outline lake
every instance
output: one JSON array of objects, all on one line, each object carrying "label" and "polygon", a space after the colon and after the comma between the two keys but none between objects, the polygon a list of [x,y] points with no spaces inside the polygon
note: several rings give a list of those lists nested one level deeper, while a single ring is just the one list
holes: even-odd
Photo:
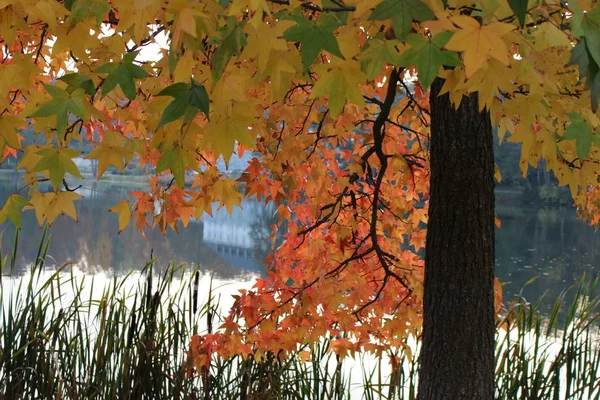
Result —
[{"label": "lake", "polygon": [[[213,218],[205,214],[200,220],[190,222],[188,228],[177,233],[170,230],[165,238],[158,230],[146,230],[147,240],[143,239],[131,224],[117,236],[118,226],[117,215],[107,211],[134,189],[130,186],[96,183],[93,193],[88,189],[79,190],[86,197],[76,203],[79,219],[77,223],[67,217],[59,217],[49,230],[52,239],[48,250],[49,262],[59,265],[74,261],[78,270],[86,274],[123,274],[133,269],[141,269],[149,258],[152,250],[160,265],[174,260],[178,263],[199,264],[204,272],[212,273],[219,279],[247,281],[253,276],[264,275],[266,269],[262,261],[271,247],[268,237],[273,223],[273,208],[252,200],[247,200],[230,215],[224,210],[214,209]],[[513,297],[532,278],[539,277],[522,291],[528,301],[535,301],[546,291],[549,302],[584,275],[594,277],[600,274],[600,233],[577,219],[573,208],[549,208],[517,205],[499,199],[496,211],[503,225],[496,233],[496,275],[507,284],[504,289],[505,298]],[[32,211],[23,213],[23,226],[20,236],[14,275],[23,275],[36,256],[42,233]],[[10,254],[13,247],[14,227],[6,221],[0,228],[2,255]],[[21,182],[4,175],[0,182],[0,204],[4,204],[7,197],[20,187]]]}]

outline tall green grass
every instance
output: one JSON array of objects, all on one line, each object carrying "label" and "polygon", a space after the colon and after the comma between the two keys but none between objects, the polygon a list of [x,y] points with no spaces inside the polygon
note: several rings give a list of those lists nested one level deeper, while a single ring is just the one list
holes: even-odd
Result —
[{"label": "tall green grass", "polygon": [[[161,272],[151,259],[140,272],[112,278],[109,284],[99,289],[93,277],[74,276],[68,264],[50,273],[45,266],[49,239],[45,234],[34,264],[24,279],[11,276],[15,266],[16,253],[2,257],[0,287],[0,399],[319,399],[415,399],[418,379],[418,357],[412,358],[399,349],[380,357],[364,354],[342,360],[330,351],[327,338],[312,347],[310,361],[302,360],[298,353],[284,359],[270,353],[261,359],[234,357],[229,359],[213,358],[209,368],[190,374],[186,353],[192,334],[216,330],[219,325],[217,300],[212,287],[198,288],[200,271],[173,264]],[[581,284],[558,298],[550,315],[543,317],[539,314],[540,302],[529,304],[520,298],[515,299],[498,322],[496,393],[498,399],[600,399],[600,350],[598,281]],[[208,292],[208,301],[198,304],[198,291]],[[418,342],[412,351],[418,356]]]}]

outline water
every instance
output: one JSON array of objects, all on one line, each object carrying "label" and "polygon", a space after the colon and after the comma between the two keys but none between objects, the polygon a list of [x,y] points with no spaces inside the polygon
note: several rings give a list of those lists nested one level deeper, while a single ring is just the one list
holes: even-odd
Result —
[{"label": "water", "polygon": [[[174,260],[178,263],[199,264],[204,272],[213,272],[218,278],[227,279],[235,278],[246,279],[248,275],[264,275],[265,269],[262,261],[271,247],[267,238],[270,233],[270,225],[274,222],[272,208],[253,200],[243,201],[242,209],[236,208],[231,216],[224,209],[218,210],[214,207],[212,218],[207,213],[198,221],[191,221],[186,230],[180,226],[179,233],[169,230],[165,238],[158,230],[146,230],[147,241],[137,231],[132,220],[129,226],[118,235],[118,215],[107,211],[120,200],[128,198],[128,192],[135,189],[126,186],[98,184],[93,192],[83,189],[79,191],[84,197],[76,202],[78,222],[64,216],[59,217],[50,228],[51,239],[48,254],[51,258],[50,262],[60,266],[67,262],[76,262],[77,269],[87,274],[109,273],[118,274],[141,269],[153,253],[159,264],[163,265]],[[42,232],[32,211],[25,211],[23,216],[17,255],[16,275],[24,274],[28,265],[33,262],[42,236]],[[2,254],[8,254],[12,251],[15,228],[8,221],[0,227]],[[0,205],[16,190],[12,183],[0,179]]]},{"label": "water", "polygon": [[[59,217],[50,230],[52,237],[48,253],[57,266],[74,260],[78,270],[86,274],[119,274],[143,267],[152,250],[160,264],[175,260],[180,263],[200,263],[204,272],[213,272],[217,278],[247,281],[253,276],[265,274],[265,267],[262,261],[271,247],[269,239],[270,227],[275,221],[272,208],[252,200],[243,201],[242,209],[236,208],[231,216],[223,209],[214,211],[212,218],[206,214],[198,221],[191,222],[186,230],[169,231],[166,237],[156,230],[146,230],[147,240],[143,239],[132,223],[119,236],[117,215],[107,211],[134,189],[130,186],[107,185],[98,183],[93,193],[86,189],[81,192],[86,198],[76,202],[79,219],[77,224],[68,217]],[[496,275],[504,282],[508,282],[504,289],[506,299],[518,293],[529,280],[536,278],[521,293],[532,302],[546,292],[549,301],[584,275],[595,277],[600,273],[600,233],[577,219],[573,208],[526,207],[498,201],[497,213],[502,223],[502,228],[497,230],[496,249]],[[23,213],[23,226],[20,237],[15,274],[22,275],[37,253],[42,232],[32,211]],[[14,228],[8,221],[0,227],[2,253],[7,255],[12,251]],[[0,204],[19,187],[15,179],[0,179]]]}]

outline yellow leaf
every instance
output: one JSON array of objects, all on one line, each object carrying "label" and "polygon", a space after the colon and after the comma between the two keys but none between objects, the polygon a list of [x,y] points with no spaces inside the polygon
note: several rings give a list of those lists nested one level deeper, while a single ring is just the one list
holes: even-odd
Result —
[{"label": "yellow leaf", "polygon": [[233,151],[236,142],[246,147],[251,148],[254,146],[256,134],[248,128],[257,121],[247,113],[253,111],[253,107],[252,102],[245,102],[235,107],[231,107],[229,112],[221,114],[212,119],[205,132],[202,140],[203,144],[210,146],[216,156],[222,155],[227,163]]},{"label": "yellow leaf", "polygon": [[121,233],[128,225],[130,223],[131,213],[129,206],[129,202],[127,200],[123,200],[109,210],[111,212],[118,213],[119,215],[118,217],[119,229],[118,233]]},{"label": "yellow leaf", "polygon": [[229,179],[222,179],[215,182],[213,186],[213,192],[215,199],[218,199],[220,203],[219,205],[219,209],[225,206],[226,210],[231,214],[233,206],[241,207],[242,194],[237,190],[236,185],[236,181]]},{"label": "yellow leaf", "polygon": [[30,205],[24,207],[23,210],[34,209],[38,223],[41,227],[45,219],[50,226],[60,214],[66,214],[76,221],[78,220],[76,210],[73,202],[83,197],[75,192],[63,191],[58,192],[52,192],[44,193],[34,192],[31,196],[29,203]]},{"label": "yellow leaf", "polygon": [[104,133],[104,140],[84,158],[89,159],[98,159],[98,180],[100,179],[108,167],[112,165],[123,172],[124,170],[125,163],[124,159],[131,158],[131,153],[124,144],[125,139],[123,137],[120,133],[111,130]]},{"label": "yellow leaf", "polygon": [[462,29],[454,34],[445,47],[447,50],[463,52],[463,58],[466,71],[466,79],[470,77],[478,70],[483,67],[489,56],[494,58],[506,65],[509,65],[509,56],[508,49],[505,43],[502,39],[504,35],[516,28],[515,26],[510,24],[497,22],[482,26],[478,21],[471,17],[465,16],[457,16],[452,18],[452,21]]},{"label": "yellow leaf", "polygon": [[249,58],[258,58],[258,68],[259,72],[263,72],[271,58],[272,52],[279,51],[288,51],[287,41],[281,38],[284,30],[294,25],[292,21],[282,21],[283,24],[278,23],[275,27],[269,24],[262,23],[253,33],[248,36],[248,42],[243,51],[243,56]]},{"label": "yellow leaf", "polygon": [[185,56],[181,57],[178,61],[175,69],[173,73],[173,78],[174,82],[189,82],[193,71],[196,64],[196,60],[191,53],[186,53]]},{"label": "yellow leaf", "polygon": [[341,114],[347,100],[357,105],[364,106],[364,100],[358,85],[366,81],[366,76],[360,69],[360,64],[354,60],[340,62],[338,67],[331,68],[328,64],[323,64],[314,69],[322,74],[312,90],[310,97],[314,99],[327,94],[328,98],[328,106],[333,117],[335,118]]}]

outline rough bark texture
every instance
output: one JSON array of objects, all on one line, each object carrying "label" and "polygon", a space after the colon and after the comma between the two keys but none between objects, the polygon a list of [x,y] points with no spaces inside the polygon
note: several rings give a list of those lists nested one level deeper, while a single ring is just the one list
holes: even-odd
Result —
[{"label": "rough bark texture", "polygon": [[431,178],[425,274],[423,338],[418,400],[491,400],[494,396],[494,299],[493,288],[494,266],[494,166],[491,122],[488,112],[478,112],[478,94],[463,98],[459,110],[453,110],[448,95],[438,96],[444,80],[437,78],[431,89]]}]

